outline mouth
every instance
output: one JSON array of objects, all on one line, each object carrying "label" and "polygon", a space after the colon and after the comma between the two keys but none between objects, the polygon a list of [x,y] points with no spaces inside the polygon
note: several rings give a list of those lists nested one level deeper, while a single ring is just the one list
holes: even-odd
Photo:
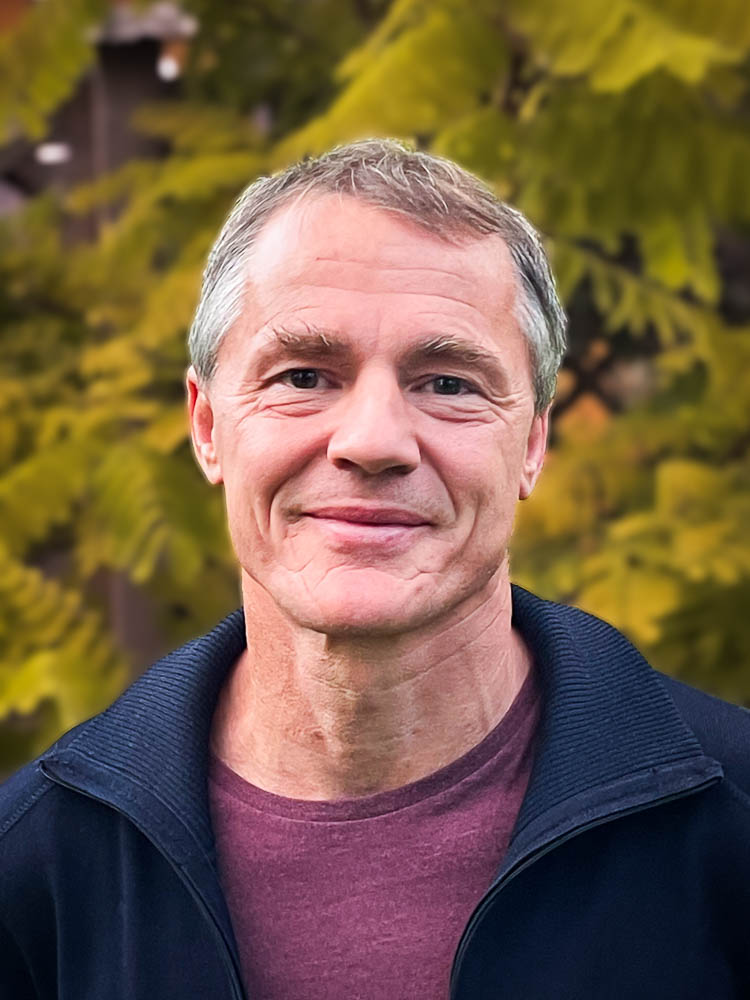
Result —
[{"label": "mouth", "polygon": [[408,549],[425,528],[430,527],[430,522],[416,512],[392,508],[337,507],[308,511],[305,515],[323,534],[327,545],[341,552],[347,552],[351,555],[371,554],[392,555]]},{"label": "mouth", "polygon": [[415,512],[407,510],[394,508],[371,508],[350,506],[317,509],[305,512],[307,516],[317,519],[329,521],[334,521],[362,526],[393,527],[417,527],[429,524],[429,520]]}]

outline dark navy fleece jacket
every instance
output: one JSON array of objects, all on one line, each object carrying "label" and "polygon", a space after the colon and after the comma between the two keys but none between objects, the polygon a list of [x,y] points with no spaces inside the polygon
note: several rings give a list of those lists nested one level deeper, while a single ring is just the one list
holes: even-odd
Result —
[{"label": "dark navy fleece jacket", "polygon": [[[535,763],[507,855],[464,930],[452,965],[451,1000],[665,1000],[737,1000],[750,997],[750,712],[694,690],[651,669],[622,635],[598,619],[513,588],[514,621],[534,653],[544,698]],[[223,679],[245,644],[243,613],[237,610],[212,631],[156,663],[104,712],[72,730],[0,788],[0,999],[5,1000],[166,1000],[244,998],[236,947],[218,877],[206,788],[208,738],[213,711]]]}]

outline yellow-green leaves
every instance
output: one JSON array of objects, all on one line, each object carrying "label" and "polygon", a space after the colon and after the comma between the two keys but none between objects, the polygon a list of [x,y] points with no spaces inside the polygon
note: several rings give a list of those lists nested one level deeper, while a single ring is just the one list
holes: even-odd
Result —
[{"label": "yellow-green leaves", "polygon": [[726,31],[719,33],[711,31],[708,16],[699,25],[695,19],[686,18],[685,5],[678,2],[661,5],[640,0],[580,0],[574,7],[564,4],[527,3],[515,0],[511,4],[513,20],[531,40],[535,59],[556,76],[586,76],[588,84],[594,91],[620,92],[656,70],[664,70],[690,84],[699,83],[715,65],[740,63],[750,40],[746,16],[742,18],[739,4],[734,0],[718,4],[737,22],[741,37],[733,37]]},{"label": "yellow-green leaves", "polygon": [[[142,595],[169,644],[196,634],[240,601],[219,491],[209,490],[191,461],[184,404],[185,341],[207,252],[226,214],[245,184],[293,159],[363,135],[395,135],[460,161],[522,210],[541,231],[573,322],[574,357],[563,375],[551,454],[533,497],[520,506],[512,547],[514,579],[546,596],[580,604],[626,630],[661,667],[729,697],[750,701],[750,540],[750,317],[739,293],[750,227],[750,8],[745,0],[582,0],[574,5],[537,0],[324,0],[263,5],[193,0],[201,24],[186,70],[183,99],[137,109],[135,125],[168,143],[169,153],[157,161],[132,162],[74,192],[32,200],[25,212],[0,224],[0,508],[4,541],[0,557],[0,770],[3,764],[2,719],[10,713],[29,724],[28,754],[107,701],[125,681],[128,643],[116,626],[116,589],[124,583]],[[67,95],[94,55],[84,29],[106,9],[103,0],[45,0],[0,45],[0,117],[6,134],[43,135],[47,114]],[[89,244],[64,242],[65,212],[95,216],[97,238]]]},{"label": "yellow-green leaves", "polygon": [[505,41],[501,32],[474,6],[442,0],[431,4],[400,4],[394,9],[398,15],[376,39],[344,64],[341,75],[346,81],[341,93],[326,113],[281,144],[275,155],[275,161],[285,161],[305,153],[318,152],[343,141],[375,135],[410,136],[434,132],[474,109],[482,94],[492,90],[505,73],[507,60]]},{"label": "yellow-green leaves", "polygon": [[99,616],[85,606],[81,595],[12,558],[4,548],[0,548],[0,719],[12,713],[23,715],[33,712],[42,702],[51,701],[55,707],[54,716],[46,718],[46,724],[29,746],[29,753],[38,753],[62,730],[101,709],[118,693],[126,679],[125,661],[110,639]]}]

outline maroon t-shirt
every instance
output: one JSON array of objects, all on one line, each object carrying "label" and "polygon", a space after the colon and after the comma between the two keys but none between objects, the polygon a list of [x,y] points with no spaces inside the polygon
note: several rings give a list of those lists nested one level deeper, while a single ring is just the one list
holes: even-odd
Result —
[{"label": "maroon t-shirt", "polygon": [[504,717],[486,738],[462,757],[432,774],[401,788],[352,799],[329,801],[296,800],[276,795],[251,785],[212,754],[209,775],[209,797],[216,840],[220,876],[237,940],[247,994],[251,1000],[397,1000],[447,1000],[453,956],[469,916],[495,876],[504,855],[529,780],[541,695],[533,669]]}]

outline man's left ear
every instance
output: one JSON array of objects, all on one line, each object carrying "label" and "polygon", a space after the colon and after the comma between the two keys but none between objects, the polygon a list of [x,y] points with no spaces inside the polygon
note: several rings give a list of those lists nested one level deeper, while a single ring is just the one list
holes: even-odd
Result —
[{"label": "man's left ear", "polygon": [[543,414],[534,416],[528,438],[526,451],[519,488],[519,499],[523,500],[529,497],[532,491],[543,466],[546,449],[550,408],[548,407]]}]

